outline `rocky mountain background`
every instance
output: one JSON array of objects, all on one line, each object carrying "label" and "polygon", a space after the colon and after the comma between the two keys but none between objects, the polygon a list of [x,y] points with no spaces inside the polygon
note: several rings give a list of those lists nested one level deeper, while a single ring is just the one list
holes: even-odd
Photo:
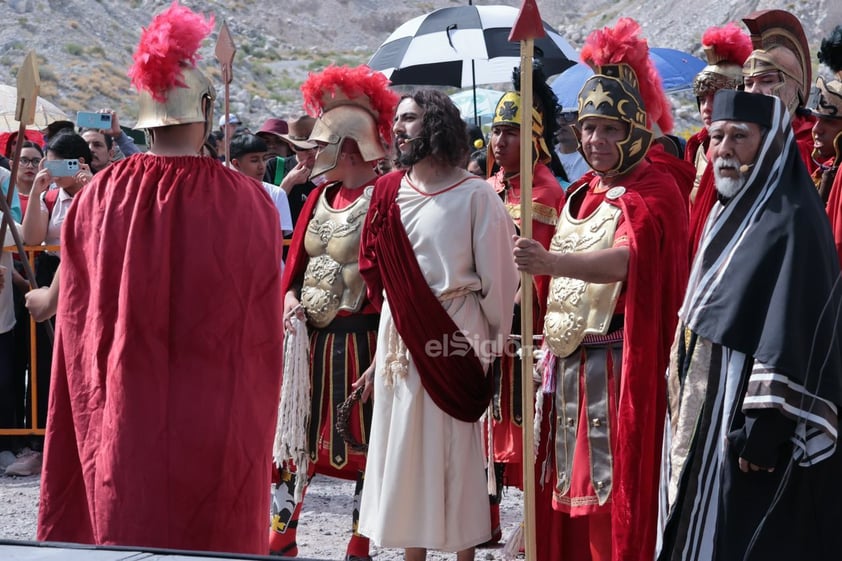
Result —
[{"label": "rocky mountain background", "polygon": [[[438,8],[468,4],[469,0],[183,0],[184,5],[215,16],[217,32],[222,22],[227,22],[237,44],[230,107],[255,131],[267,116],[290,117],[301,113],[300,85],[310,71],[318,71],[330,63],[354,65],[367,62],[376,49],[400,23]],[[135,95],[126,74],[143,25],[169,4],[169,0],[0,0],[0,83],[14,85],[17,69],[30,49],[38,54],[42,82],[41,95],[72,115],[79,110],[116,109],[124,124],[133,125],[137,114]],[[842,18],[842,3],[837,0],[777,0],[717,0],[689,2],[685,0],[597,0],[587,3],[576,0],[537,0],[541,15],[578,49],[590,30],[614,23],[620,16],[632,16],[640,22],[651,46],[672,47],[701,56],[700,36],[708,26],[734,21],[758,9],[783,8],[800,17],[813,50]],[[677,132],[695,119],[695,106],[690,95],[676,98]],[[203,68],[218,81],[221,73],[212,52],[217,37],[215,32],[203,47]],[[521,0],[475,0],[476,5],[497,3],[519,6]]]}]

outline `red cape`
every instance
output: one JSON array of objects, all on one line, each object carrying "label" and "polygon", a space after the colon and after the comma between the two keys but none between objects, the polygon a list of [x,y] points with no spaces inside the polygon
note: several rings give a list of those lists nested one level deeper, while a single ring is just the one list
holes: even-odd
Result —
[{"label": "red cape", "polygon": [[266,554],[271,455],[280,389],[282,315],[279,266],[282,244],[277,212],[264,190],[253,180],[204,157],[164,157],[140,154],[105,168],[75,199],[65,221],[62,236],[61,285],[37,536],[40,540]]},{"label": "red cape", "polygon": [[[620,207],[629,229],[630,259],[625,291],[625,330],[614,456],[614,477],[611,514],[613,559],[619,561],[652,561],[656,544],[659,468],[666,400],[665,373],[679,308],[688,277],[687,220],[683,195],[670,175],[656,169],[646,162],[641,162],[623,182],[627,192],[613,203]],[[538,534],[548,532],[560,537],[558,526],[565,518],[538,508]],[[558,537],[541,540],[545,548],[559,547]],[[550,559],[553,551],[539,552],[539,558]]]},{"label": "red cape", "polygon": [[652,145],[647,153],[646,158],[656,168],[672,176],[685,200],[685,206],[689,206],[689,197],[692,190],[695,177],[695,166],[691,163],[676,157],[666,152],[662,145],[657,143]]},{"label": "red cape", "polygon": [[831,189],[826,208],[835,244],[840,261],[842,264],[842,172],[837,171]]},{"label": "red cape", "polygon": [[811,175],[818,168],[818,164],[813,160],[812,155],[814,147],[814,142],[812,134],[812,128],[815,123],[816,118],[811,115],[803,115],[797,114],[792,119],[791,125],[794,133],[801,157],[808,171]]},{"label": "red cape", "polygon": [[616,200],[629,226],[630,259],[626,286],[625,333],[616,436],[618,448],[615,455],[612,519],[613,555],[614,560],[631,560],[648,561],[652,559],[656,540],[660,454],[666,405],[665,373],[668,365],[669,353],[688,276],[686,199],[669,175],[647,167],[644,162],[636,168],[626,182],[630,186],[626,194]]},{"label": "red cape", "polygon": [[[709,164],[703,172],[694,201],[690,206],[689,225],[689,256],[691,261],[696,252],[707,218],[717,199],[712,168]],[[701,146],[706,152],[709,145],[709,137],[707,129],[703,128],[688,140],[685,153],[685,160],[695,165],[697,151]]]}]

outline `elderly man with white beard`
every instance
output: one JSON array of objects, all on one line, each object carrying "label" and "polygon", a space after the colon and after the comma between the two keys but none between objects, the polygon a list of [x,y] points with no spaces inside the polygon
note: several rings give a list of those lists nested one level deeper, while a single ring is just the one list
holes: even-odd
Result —
[{"label": "elderly man with white beard", "polygon": [[786,109],[778,98],[723,89],[714,97],[710,152],[719,199],[709,215],[693,266],[671,355],[668,384],[671,438],[668,471],[662,479],[668,481],[669,512],[659,561],[755,559],[842,559],[842,537],[836,527],[842,500],[841,459],[837,445],[838,409],[842,401],[842,349],[839,336],[842,302],[839,263],[822,204],[799,154]]}]

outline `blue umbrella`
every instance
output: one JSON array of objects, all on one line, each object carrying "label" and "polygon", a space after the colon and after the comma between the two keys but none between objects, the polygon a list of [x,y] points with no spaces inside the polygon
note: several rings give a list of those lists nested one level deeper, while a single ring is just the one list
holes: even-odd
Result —
[{"label": "blue umbrella", "polygon": [[[667,48],[650,48],[650,57],[662,79],[664,89],[667,93],[671,93],[691,89],[695,76],[707,65],[704,61],[694,56],[679,50]],[[577,107],[577,96],[584,83],[593,73],[589,66],[578,63],[559,75],[550,85],[559,99],[560,104],[564,111],[575,111]]]}]

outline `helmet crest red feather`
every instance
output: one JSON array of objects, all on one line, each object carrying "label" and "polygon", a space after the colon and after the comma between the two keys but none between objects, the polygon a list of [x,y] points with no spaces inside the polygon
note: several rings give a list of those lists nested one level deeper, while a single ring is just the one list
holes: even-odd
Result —
[{"label": "helmet crest red feather", "polygon": [[396,106],[399,99],[397,95],[389,89],[390,82],[382,73],[374,71],[364,64],[354,68],[331,65],[318,74],[311,73],[301,87],[304,108],[310,115],[317,117],[334,106],[344,103],[351,103],[362,106],[371,111],[377,123],[378,131],[383,140],[389,140]]},{"label": "helmet crest red feather", "polygon": [[650,125],[656,123],[664,134],[672,131],[673,123],[671,105],[664,92],[661,78],[649,56],[649,49],[647,41],[639,35],[641,27],[633,18],[620,18],[613,28],[608,27],[594,31],[589,34],[581,51],[581,60],[599,72],[599,66],[614,64],[626,64],[634,70],[638,80],[638,88],[641,95]]},{"label": "helmet crest red feather", "polygon": [[711,27],[706,30],[702,37],[702,45],[706,47],[713,47],[718,58],[722,61],[727,61],[733,64],[742,66],[743,65],[753,49],[750,37],[739,27],[733,23],[729,23],[722,27]]},{"label": "helmet crest red feather", "polygon": [[201,43],[213,29],[214,21],[213,15],[208,19],[186,7],[179,5],[176,0],[168,9],[153,18],[149,26],[143,30],[138,46],[133,55],[134,63],[128,74],[134,86],[140,90],[148,91],[156,101],[163,103],[167,98],[167,92],[176,87],[185,87],[182,77],[182,69],[184,65],[194,66],[201,57],[198,52]]}]

